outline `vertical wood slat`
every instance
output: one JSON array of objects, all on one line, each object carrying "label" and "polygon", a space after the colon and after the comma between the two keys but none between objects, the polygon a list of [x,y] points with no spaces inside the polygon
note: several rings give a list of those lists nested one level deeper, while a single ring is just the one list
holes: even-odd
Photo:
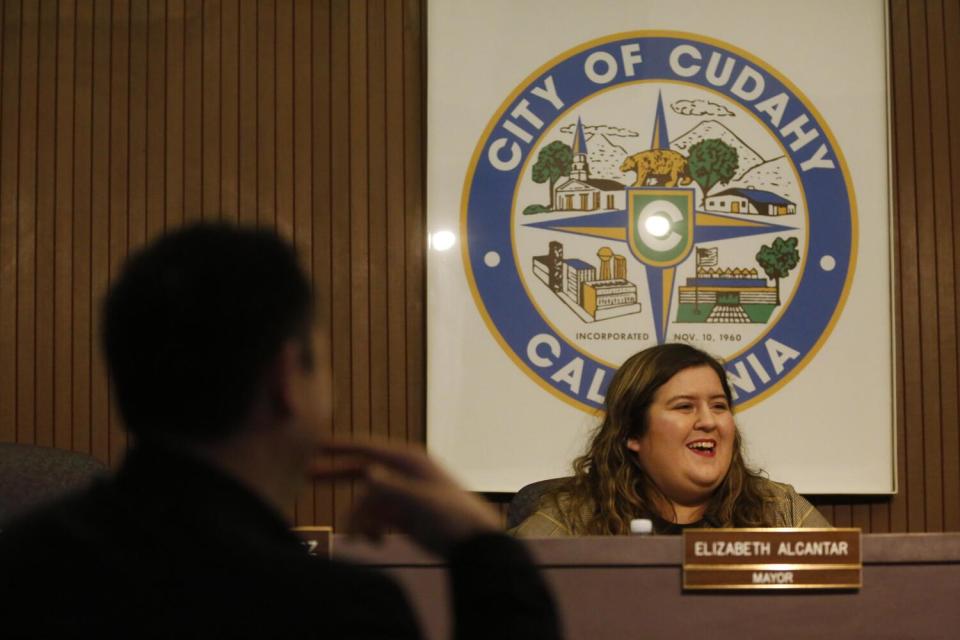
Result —
[{"label": "vertical wood slat", "polygon": [[[330,141],[330,233],[327,239],[330,256],[331,321],[333,388],[333,419],[334,433],[339,436],[350,436],[353,422],[352,406],[351,343],[353,339],[351,305],[350,247],[349,236],[344,237],[344,231],[350,229],[349,190],[351,149],[349,133],[352,116],[349,100],[349,3],[342,0],[331,0],[329,23],[330,55],[331,134]],[[338,531],[346,525],[348,512],[352,499],[352,491],[348,482],[338,481],[334,483],[332,497],[332,523]]]},{"label": "vertical wood slat", "polygon": [[36,335],[35,339],[36,357],[35,399],[36,443],[43,446],[54,446],[54,388],[55,357],[54,350],[54,294],[55,234],[57,126],[57,113],[55,107],[57,84],[57,30],[48,26],[57,24],[57,3],[53,0],[43,0],[39,7],[39,21],[37,123],[36,236]]},{"label": "vertical wood slat", "polygon": [[149,98],[148,67],[149,17],[149,0],[131,0],[129,11],[129,32],[128,47],[129,51],[128,142],[129,164],[126,218],[127,222],[127,252],[133,251],[144,244],[147,232],[148,136],[148,104]]},{"label": "vertical wood slat", "polygon": [[[23,440],[90,452],[115,463],[126,446],[109,403],[110,397],[96,336],[99,298],[128,251],[192,215],[274,224],[295,242],[314,278],[321,324],[329,328],[334,379],[334,430],[340,435],[379,435],[418,442],[424,441],[424,225],[423,0],[274,0],[269,3],[171,0],[7,0],[2,4],[3,34],[0,57],[0,441]],[[958,425],[958,301],[960,158],[960,5],[953,0],[891,1],[893,137],[898,363],[897,378],[899,495],[890,500],[857,500],[834,495],[817,501],[836,524],[852,523],[873,531],[960,531],[960,431]],[[348,483],[316,486],[297,503],[297,522],[343,525],[354,495]]]},{"label": "vertical wood slat", "polygon": [[166,20],[165,35],[165,116],[163,125],[164,129],[165,195],[164,228],[168,230],[181,225],[185,217],[184,206],[184,185],[185,171],[184,152],[185,106],[184,70],[185,14],[184,0],[166,0],[165,5]]},{"label": "vertical wood slat", "polygon": [[937,530],[942,500],[940,477],[939,437],[940,433],[939,388],[939,330],[936,310],[938,306],[937,285],[937,250],[935,238],[936,223],[933,197],[930,109],[929,63],[925,44],[927,37],[926,18],[923,4],[910,2],[909,18],[912,59],[912,99],[914,107],[914,178],[916,182],[915,202],[917,210],[919,253],[927,259],[920,260],[920,306],[930,311],[920,315],[923,415],[923,464],[922,492],[924,497],[924,520],[917,530]]},{"label": "vertical wood slat", "polygon": [[367,437],[371,432],[369,359],[370,355],[369,288],[370,267],[369,263],[368,182],[368,160],[367,13],[367,3],[350,2],[348,13],[349,35],[349,87],[348,92],[351,117],[349,129],[350,154],[349,159],[349,223],[346,227],[350,249],[350,272],[349,276],[351,321],[351,354],[352,436]]},{"label": "vertical wood slat", "polygon": [[407,258],[406,265],[406,309],[405,326],[407,334],[407,437],[412,442],[425,442],[425,409],[426,387],[425,336],[426,332],[425,313],[425,183],[424,179],[425,153],[425,131],[422,80],[425,76],[422,36],[425,31],[421,0],[404,0],[404,30],[403,47],[404,69],[404,132],[405,154],[403,163],[405,171],[405,234]]},{"label": "vertical wood slat", "polygon": [[4,21],[0,68],[0,150],[0,435],[6,441],[15,441],[17,437],[17,282],[17,246],[20,121],[21,2],[6,2],[2,5]]},{"label": "vertical wood slat", "polygon": [[91,333],[90,310],[91,270],[90,266],[91,244],[91,198],[93,138],[92,130],[93,108],[93,53],[94,5],[89,2],[78,2],[76,14],[74,132],[74,175],[73,214],[74,226],[72,256],[73,260],[73,316],[72,320],[73,346],[72,363],[73,420],[72,445],[74,450],[90,453],[91,449]]},{"label": "vertical wood slat", "polygon": [[[200,80],[202,88],[201,97],[201,119],[199,135],[201,139],[199,186],[202,196],[197,214],[209,221],[220,220],[222,207],[221,198],[221,107],[222,75],[224,64],[221,58],[222,45],[221,34],[221,21],[222,3],[218,1],[210,1],[203,4],[199,35],[202,59]],[[196,46],[192,38],[191,43]]]},{"label": "vertical wood slat", "polygon": [[258,3],[239,3],[237,49],[238,75],[238,139],[237,143],[238,181],[236,186],[238,193],[238,221],[247,224],[255,224],[257,219],[257,172],[258,164],[256,131],[257,125],[257,39]]},{"label": "vertical wood slat", "polygon": [[369,291],[370,274],[369,253],[369,181],[368,62],[367,3],[350,2],[348,8],[348,53],[349,85],[347,90],[351,116],[349,130],[350,145],[348,191],[349,195],[349,225],[344,228],[348,235],[346,239],[350,247],[350,273],[349,280],[351,319],[351,436],[355,438],[368,438],[371,432],[370,342]]},{"label": "vertical wood slat", "polygon": [[383,0],[371,0],[367,17],[368,123],[367,155],[368,161],[368,242],[369,348],[368,352],[370,396],[370,434],[378,438],[389,438],[389,381],[388,316],[386,277],[389,266],[387,261],[386,178],[387,167],[386,156],[385,8]]},{"label": "vertical wood slat", "polygon": [[20,118],[16,219],[17,223],[16,280],[16,316],[17,353],[16,362],[17,402],[17,441],[31,443],[36,439],[34,406],[35,378],[35,327],[36,225],[37,215],[36,204],[37,118],[39,6],[35,1],[21,4],[20,63]]},{"label": "vertical wood slat", "polygon": [[146,134],[146,239],[157,237],[165,227],[166,189],[167,166],[165,154],[166,88],[166,73],[167,27],[166,4],[160,0],[148,0],[147,53]]},{"label": "vertical wood slat", "polygon": [[[315,283],[313,242],[314,238],[312,202],[314,192],[312,184],[313,170],[312,140],[314,129],[312,105],[313,19],[311,3],[307,0],[298,0],[290,6],[289,17],[284,14],[283,29],[278,35],[278,42],[289,37],[290,47],[284,58],[289,60],[291,67],[290,80],[292,84],[290,127],[284,130],[284,138],[292,136],[290,143],[292,163],[292,201],[290,205],[291,220],[284,222],[290,225],[294,243],[311,278]],[[298,524],[310,524],[320,520],[315,508],[318,488],[312,482],[301,494],[298,500],[296,512]],[[316,353],[317,360],[323,359],[322,353]],[[330,491],[325,485],[319,491]]]},{"label": "vertical wood slat", "polygon": [[[125,216],[125,247],[118,238],[117,250],[126,249],[125,257],[145,244],[147,229],[147,191],[148,179],[147,172],[148,160],[147,143],[148,55],[149,13],[148,0],[132,0],[129,9],[129,30],[127,47],[129,51],[128,76],[128,135],[127,139],[129,158],[127,201],[126,211],[117,211],[117,217]],[[121,418],[112,402],[114,432],[119,434],[116,443],[111,439],[111,462],[116,464],[127,444]],[[111,271],[114,277],[123,263],[120,255],[115,255]]]},{"label": "vertical wood slat", "polygon": [[97,329],[100,317],[100,301],[108,286],[110,247],[109,243],[111,192],[111,177],[110,172],[112,144],[119,132],[114,130],[111,120],[112,101],[111,72],[114,63],[113,40],[113,8],[110,0],[94,0],[93,15],[92,96],[92,113],[90,146],[91,164],[91,194],[89,256],[90,286],[87,295],[87,334],[86,338],[90,384],[90,426],[91,452],[100,459],[109,460],[109,394],[104,363],[97,350]]},{"label": "vertical wood slat", "polygon": [[[131,161],[130,152],[130,6],[128,2],[111,0],[112,8],[110,58],[110,93],[109,204],[107,209],[108,225],[107,241],[108,245],[107,255],[108,259],[106,275],[108,282],[120,271],[127,252],[130,205],[129,192]],[[115,463],[121,459],[126,447],[126,439],[115,404],[108,403],[107,455],[110,462]],[[99,318],[101,292],[94,301]],[[109,400],[109,385],[103,396]],[[103,360],[99,355],[96,360],[102,366]],[[95,330],[99,323],[97,319]]]},{"label": "vertical wood slat", "polygon": [[275,219],[275,226],[282,235],[294,242],[294,140],[294,93],[293,78],[294,64],[293,51],[294,43],[292,2],[278,2],[275,7],[274,29],[273,36],[275,44],[274,69],[274,92],[275,195],[274,199]]},{"label": "vertical wood slat", "polygon": [[54,334],[54,443],[58,448],[71,449],[73,441],[73,370],[72,365],[73,318],[72,256],[73,240],[74,170],[74,122],[76,6],[72,0],[58,3],[57,28],[56,123],[55,252],[55,279],[53,304],[55,321]]},{"label": "vertical wood slat", "polygon": [[404,16],[402,2],[386,2],[385,51],[387,58],[385,74],[386,108],[387,118],[384,157],[386,161],[386,188],[387,270],[384,276],[388,295],[387,353],[389,388],[387,393],[390,437],[399,440],[407,440],[407,393],[405,276],[406,272],[405,231],[405,205],[403,195],[405,187],[404,156],[405,89],[403,57],[399,53],[403,51]]},{"label": "vertical wood slat", "polygon": [[858,503],[851,506],[851,526],[861,528],[862,530],[869,531],[871,530],[870,512],[870,504],[866,503]]},{"label": "vertical wood slat", "polygon": [[[919,425],[921,429],[923,425],[920,332],[920,315],[917,216],[914,196],[915,190],[913,166],[911,162],[914,140],[912,123],[913,115],[909,82],[912,63],[909,35],[909,19],[907,2],[893,3],[892,12],[893,29],[891,58],[893,66],[894,134],[894,155],[896,159],[895,189],[899,256],[899,283],[901,323],[899,362],[898,367],[902,370],[904,419],[905,425]],[[916,530],[923,517],[923,494],[917,490],[922,486],[922,431],[907,428],[899,455],[903,457],[905,473],[900,476],[901,492],[906,505],[905,519],[901,524],[905,530]]]},{"label": "vertical wood slat", "polygon": [[[296,242],[294,223],[294,140],[293,136],[294,118],[294,88],[293,84],[294,62],[293,2],[277,2],[275,8],[273,35],[275,50],[273,63],[274,95],[275,192],[274,201],[274,226],[280,234],[292,242],[302,251],[301,245]],[[295,522],[309,524],[313,520],[312,507],[313,497],[310,488],[304,488],[294,505]]]},{"label": "vertical wood slat", "polygon": [[[938,0],[927,3],[928,42],[931,80],[931,124],[933,143],[933,177],[937,235],[938,323],[941,327],[939,380],[941,403],[941,434],[939,446],[942,461],[940,478],[942,490],[941,524],[945,530],[960,528],[960,422],[958,418],[960,394],[960,378],[958,372],[956,320],[958,316],[957,297],[956,247],[953,241],[960,221],[952,218],[960,193],[951,193],[951,146],[956,147],[960,141],[960,131],[950,126],[949,113],[947,42],[956,39],[960,31],[960,25],[954,25],[955,31],[948,30],[944,4],[960,7],[960,2]],[[960,69],[953,67],[953,75],[960,73]]]},{"label": "vertical wood slat", "polygon": [[183,215],[185,221],[199,220],[203,218],[203,145],[203,113],[204,103],[203,76],[204,4],[184,0],[183,15],[183,67],[182,102],[183,122],[182,137]]},{"label": "vertical wood slat", "polygon": [[[312,227],[311,242],[312,249],[311,266],[319,326],[327,328],[325,350],[319,364],[333,369],[333,342],[332,338],[333,312],[332,248],[331,244],[333,211],[332,200],[333,145],[331,140],[332,132],[332,49],[330,0],[310,3],[311,25],[310,46],[311,83],[310,87],[312,136],[310,140],[312,191],[310,214]],[[334,489],[328,484],[314,483],[314,522],[334,524]],[[327,436],[332,433],[337,402],[335,396],[332,403]],[[334,381],[333,392],[339,389]]]},{"label": "vertical wood slat", "polygon": [[240,85],[239,60],[240,43],[239,38],[239,8],[236,3],[228,2],[220,4],[220,61],[219,78],[221,85],[219,112],[220,132],[220,181],[219,188],[220,216],[221,220],[237,222],[239,218],[239,184],[240,178],[239,155],[239,133],[240,129],[239,112],[240,101],[239,96]]},{"label": "vertical wood slat", "polygon": [[273,0],[261,0],[257,3],[256,38],[256,66],[255,71],[256,93],[256,143],[257,173],[256,220],[258,225],[274,229],[276,220],[276,149],[275,132],[276,128],[275,111],[276,89],[275,34],[275,4]]},{"label": "vertical wood slat", "polygon": [[[949,153],[951,206],[950,210],[954,212],[953,231],[954,263],[951,268],[956,275],[960,266],[960,222],[955,215],[960,205],[960,47],[957,43],[956,34],[960,33],[960,1],[944,2],[942,27],[945,35],[945,76],[947,84],[948,118],[947,136]],[[946,458],[944,479],[945,521],[945,530],[954,531],[960,530],[960,455],[960,423],[955,414],[948,423],[949,437],[945,439],[944,450]],[[956,312],[952,325],[955,345],[960,334],[960,312]],[[954,359],[955,371],[960,370],[960,343],[956,352],[947,356]],[[954,278],[954,295],[955,305],[960,299],[960,278]],[[955,398],[960,396],[960,380],[956,387],[949,391]]]}]

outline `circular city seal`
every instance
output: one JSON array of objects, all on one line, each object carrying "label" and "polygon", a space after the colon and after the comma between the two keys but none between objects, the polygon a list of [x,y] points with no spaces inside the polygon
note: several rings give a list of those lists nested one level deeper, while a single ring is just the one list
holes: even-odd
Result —
[{"label": "circular city seal", "polygon": [[489,122],[471,160],[462,198],[463,257],[471,290],[488,327],[509,356],[541,386],[581,409],[592,411],[602,406],[605,390],[617,366],[635,351],[664,342],[689,342],[723,359],[737,406],[743,409],[784,385],[818,352],[841,312],[853,275],[856,257],[857,221],[852,183],[840,149],[819,112],[789,80],[756,57],[729,44],[690,33],[638,31],[594,40],[560,55],[530,75],[505,101]]}]

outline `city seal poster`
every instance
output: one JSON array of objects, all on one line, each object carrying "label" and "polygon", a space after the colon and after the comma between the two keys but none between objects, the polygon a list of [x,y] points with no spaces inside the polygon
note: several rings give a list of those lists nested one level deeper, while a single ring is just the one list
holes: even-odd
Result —
[{"label": "city seal poster", "polygon": [[638,31],[601,38],[561,54],[535,72],[504,101],[475,148],[463,193],[462,229],[464,266],[479,309],[502,348],[527,375],[562,400],[589,411],[601,408],[606,387],[620,362],[639,349],[667,342],[691,342],[722,358],[739,409],[761,401],[788,383],[820,349],[843,308],[857,262],[857,201],[842,150],[813,104],[790,81],[757,57],[724,42],[690,33]]}]

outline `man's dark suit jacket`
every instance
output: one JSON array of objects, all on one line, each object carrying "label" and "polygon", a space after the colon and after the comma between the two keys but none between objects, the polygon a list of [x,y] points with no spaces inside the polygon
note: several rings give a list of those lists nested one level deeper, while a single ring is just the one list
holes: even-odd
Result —
[{"label": "man's dark suit jacket", "polygon": [[[418,638],[420,631],[400,589],[388,577],[367,569],[311,557],[280,516],[235,480],[193,458],[156,447],[141,447],[131,452],[115,478],[102,480],[91,489],[25,517],[0,534],[0,637],[180,637]],[[552,602],[520,543],[500,535],[485,535],[462,544],[450,556],[456,638],[558,638]]]}]

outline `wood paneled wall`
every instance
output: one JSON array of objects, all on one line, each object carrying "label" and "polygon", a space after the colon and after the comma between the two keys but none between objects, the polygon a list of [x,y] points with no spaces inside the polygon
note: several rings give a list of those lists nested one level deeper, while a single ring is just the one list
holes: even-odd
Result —
[{"label": "wood paneled wall", "polygon": [[[110,389],[96,339],[100,298],[126,255],[149,239],[192,218],[226,219],[274,227],[294,240],[312,274],[331,331],[335,432],[420,442],[424,439],[425,364],[424,359],[424,0],[3,0],[0,64],[0,441],[32,442],[88,452],[115,464],[127,445],[110,400]],[[894,498],[820,497],[817,501],[833,522],[879,532],[960,530],[960,432],[958,428],[958,246],[960,237],[960,4],[957,0],[891,0],[892,77],[896,278],[897,387],[900,494]],[[342,531],[353,495],[350,483],[312,487],[297,504],[298,523],[333,524]]]},{"label": "wood paneled wall", "polygon": [[894,244],[897,257],[896,290],[898,469],[900,493],[888,504],[860,505],[833,507],[835,522],[868,523],[877,531],[960,531],[960,427],[957,335],[960,328],[958,267],[960,239],[960,0],[893,0],[891,4],[892,142],[893,160]]},{"label": "wood paneled wall", "polygon": [[[273,227],[293,239],[311,273],[331,334],[335,431],[417,441],[424,439],[423,54],[420,0],[277,0],[4,0],[0,66],[0,440],[36,443],[83,451],[115,464],[127,446],[118,416],[111,409],[109,385],[96,338],[100,298],[127,254],[154,236],[196,218],[230,220]],[[299,523],[333,523],[342,528],[353,496],[349,482],[307,491],[296,507]]]}]

